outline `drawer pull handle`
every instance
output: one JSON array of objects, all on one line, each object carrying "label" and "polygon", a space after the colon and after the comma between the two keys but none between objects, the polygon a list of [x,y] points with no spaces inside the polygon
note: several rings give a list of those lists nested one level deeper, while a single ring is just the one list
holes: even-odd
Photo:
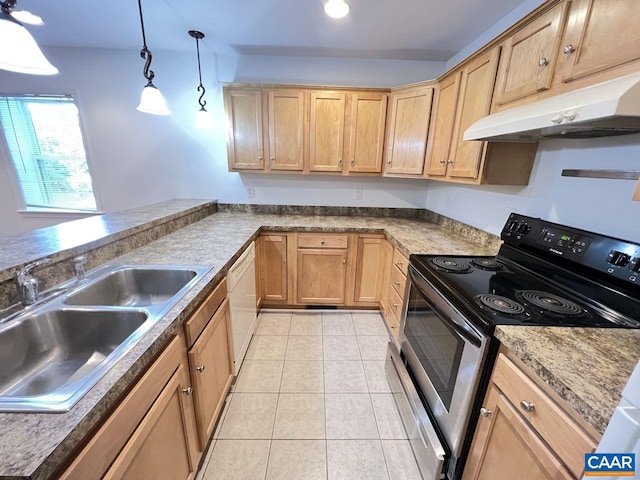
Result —
[{"label": "drawer pull handle", "polygon": [[544,67],[548,65],[549,64],[549,60],[545,57],[541,57],[543,58],[540,58],[538,64],[540,67]]},{"label": "drawer pull handle", "polygon": [[392,304],[393,308],[397,308],[398,306],[398,304],[396,303],[394,303]]},{"label": "drawer pull handle", "polygon": [[192,395],[191,394],[193,390],[191,386],[188,387],[182,390],[184,394],[188,395]]},{"label": "drawer pull handle", "polygon": [[571,54],[575,52],[575,47],[571,44],[569,44],[565,46],[563,50],[563,53],[567,55]]},{"label": "drawer pull handle", "polygon": [[402,283],[401,282],[396,280],[395,282],[394,280],[394,284],[398,286]]},{"label": "drawer pull handle", "polygon": [[322,246],[323,245],[325,244],[325,240],[321,240],[320,242]]},{"label": "drawer pull handle", "polygon": [[534,404],[531,403],[523,400],[520,403],[521,408],[526,412],[531,412],[535,410],[535,408]]},{"label": "drawer pull handle", "polygon": [[205,369],[205,365],[202,365],[197,367],[196,366],[196,370],[200,373],[202,373]]},{"label": "drawer pull handle", "polygon": [[398,261],[397,263],[396,261],[396,266],[401,267],[402,267],[403,263],[403,262]]},{"label": "drawer pull handle", "polygon": [[492,411],[487,409],[483,407],[480,410],[480,414],[484,417],[489,417],[492,415]]}]

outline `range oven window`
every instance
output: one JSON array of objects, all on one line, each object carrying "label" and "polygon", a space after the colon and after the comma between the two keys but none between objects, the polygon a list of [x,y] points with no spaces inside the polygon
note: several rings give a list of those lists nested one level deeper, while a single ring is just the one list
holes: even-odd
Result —
[{"label": "range oven window", "polygon": [[417,289],[412,285],[410,289],[406,322],[404,333],[445,407],[449,411],[459,367],[465,343],[463,339],[452,330],[429,305]]}]

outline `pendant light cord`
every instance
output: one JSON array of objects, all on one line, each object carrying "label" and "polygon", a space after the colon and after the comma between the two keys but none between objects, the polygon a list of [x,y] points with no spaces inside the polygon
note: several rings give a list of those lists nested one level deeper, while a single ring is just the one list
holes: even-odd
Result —
[{"label": "pendant light cord", "polygon": [[197,91],[202,92],[197,102],[201,105],[201,110],[204,110],[207,102],[203,98],[205,94],[205,88],[202,83],[201,66],[200,58],[199,43],[199,39],[197,36],[196,38],[197,58],[198,62],[199,84]]},{"label": "pendant light cord", "polygon": [[152,60],[152,55],[150,51],[147,46],[146,39],[143,16],[142,8],[141,4],[141,0],[138,0],[139,11],[142,34],[143,44],[140,54],[141,58],[145,59],[145,64],[143,69],[143,73],[144,77],[148,80],[148,84],[151,84],[155,74],[150,68]]}]

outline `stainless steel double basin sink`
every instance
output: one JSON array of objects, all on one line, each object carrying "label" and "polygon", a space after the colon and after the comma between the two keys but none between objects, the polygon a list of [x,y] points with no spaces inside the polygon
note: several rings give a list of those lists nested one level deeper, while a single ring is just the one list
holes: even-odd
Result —
[{"label": "stainless steel double basin sink", "polygon": [[208,271],[209,267],[175,266],[122,266],[106,265],[89,273],[83,282],[70,281],[56,288],[50,300],[27,308],[16,316],[0,321],[0,412],[64,412],[69,410],[174,304]]}]

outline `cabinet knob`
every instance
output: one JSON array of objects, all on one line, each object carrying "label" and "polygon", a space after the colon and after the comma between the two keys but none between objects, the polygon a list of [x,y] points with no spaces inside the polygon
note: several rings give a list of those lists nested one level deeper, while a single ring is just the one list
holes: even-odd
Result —
[{"label": "cabinet knob", "polygon": [[350,162],[353,166],[354,163],[354,159],[351,159]]},{"label": "cabinet knob", "polygon": [[270,161],[272,164],[275,160],[275,157],[270,157]]},{"label": "cabinet knob", "polygon": [[446,163],[446,160],[442,159],[444,160],[440,160],[439,163],[444,164]]},{"label": "cabinet knob", "polygon": [[392,304],[393,308],[397,308],[398,306],[398,304],[396,303],[394,303]]},{"label": "cabinet knob", "polygon": [[567,44],[563,49],[563,53],[567,55],[571,54],[575,52],[575,47],[571,44]]},{"label": "cabinet knob", "polygon": [[520,403],[521,408],[526,412],[531,412],[535,410],[535,408],[534,404],[531,403],[523,400]]},{"label": "cabinet knob", "polygon": [[492,415],[492,411],[487,409],[483,407],[480,410],[480,414],[485,417],[489,417]]},{"label": "cabinet knob", "polygon": [[548,65],[549,64],[549,60],[545,57],[541,57],[543,58],[540,58],[538,64],[540,67],[544,67]]},{"label": "cabinet knob", "polygon": [[402,283],[401,282],[396,280],[395,282],[394,280],[394,284],[398,286]]},{"label": "cabinet knob", "polygon": [[341,165],[342,165],[343,160],[342,159],[338,159],[338,164]]},{"label": "cabinet knob", "polygon": [[258,158],[259,161],[262,161],[263,159],[262,155],[261,157],[260,155]]},{"label": "cabinet knob", "polygon": [[182,390],[184,394],[188,395],[192,395],[191,394],[193,390],[191,386],[188,387]]},{"label": "cabinet knob", "polygon": [[397,267],[401,268],[403,264],[403,262],[399,261],[397,261],[396,264]]},{"label": "cabinet knob", "polygon": [[205,365],[203,365],[196,367],[196,370],[201,373],[205,370]]},{"label": "cabinet knob", "polygon": [[449,164],[453,164],[454,162],[454,161],[450,159],[445,163]]},{"label": "cabinet knob", "polygon": [[321,245],[323,245],[325,244],[325,240],[321,240],[320,244],[321,242]]},{"label": "cabinet knob", "polygon": [[343,257],[342,262],[343,265],[346,264],[346,259],[344,258]]}]

